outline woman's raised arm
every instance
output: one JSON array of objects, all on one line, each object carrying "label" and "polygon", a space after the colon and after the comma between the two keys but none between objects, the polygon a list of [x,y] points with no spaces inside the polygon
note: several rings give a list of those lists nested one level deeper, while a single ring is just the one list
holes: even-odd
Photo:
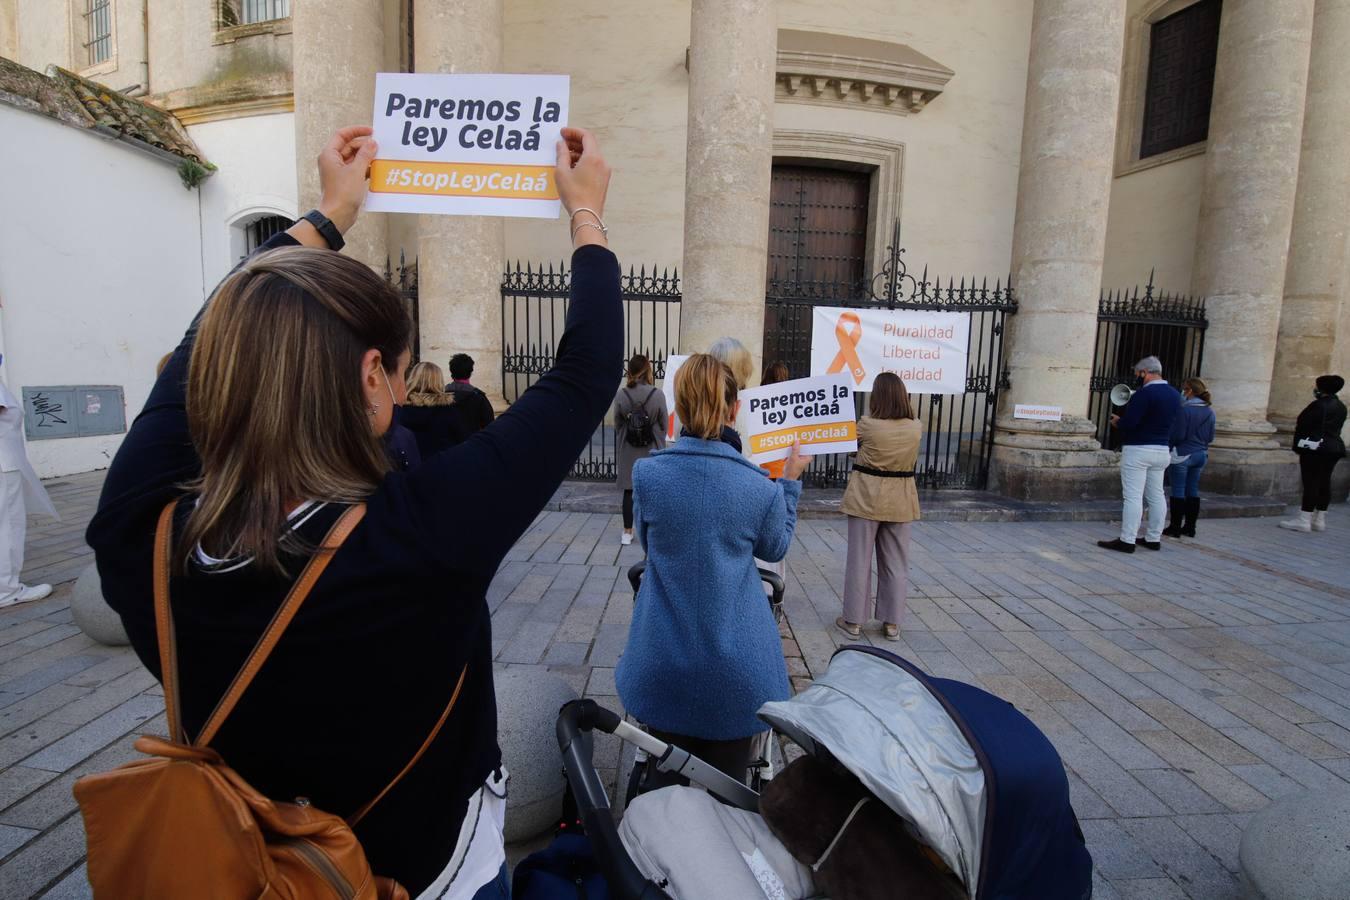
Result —
[{"label": "woman's raised arm", "polygon": [[[156,380],[146,403],[130,428],[110,466],[99,501],[99,514],[118,505],[119,500],[136,500],[160,491],[166,503],[180,485],[198,475],[200,462],[191,441],[186,410],[186,386],[188,366],[200,317],[199,312]],[[353,225],[366,194],[366,171],[376,149],[367,126],[339,130],[318,158],[322,199],[319,208],[343,233]],[[327,243],[309,222],[302,220],[283,234],[275,235],[254,251],[254,255],[278,247],[298,244],[327,247]],[[99,515],[92,521],[88,534],[92,545],[106,521]],[[109,528],[120,528],[122,522],[107,522]]]},{"label": "woman's raised arm", "polygon": [[552,496],[611,408],[622,363],[622,311],[619,264],[607,247],[602,217],[610,173],[593,136],[584,130],[568,128],[559,144],[555,175],[573,238],[572,283],[566,325],[552,369],[519,397],[503,415],[462,444],[441,454],[408,475],[409,494],[447,566],[490,574]]}]

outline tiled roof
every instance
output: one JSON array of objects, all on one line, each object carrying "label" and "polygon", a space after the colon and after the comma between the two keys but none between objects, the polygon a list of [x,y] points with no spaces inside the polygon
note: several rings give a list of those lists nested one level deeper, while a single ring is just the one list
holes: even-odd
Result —
[{"label": "tiled roof", "polygon": [[171,113],[53,65],[45,75],[0,57],[0,102],[48,116],[71,126],[99,130],[171,155],[205,165],[206,161],[181,124]]},{"label": "tiled roof", "polygon": [[97,125],[115,130],[126,136],[198,163],[205,161],[183,127],[172,114],[149,104],[123,94],[61,68],[53,66],[50,71],[54,80],[65,84]]}]

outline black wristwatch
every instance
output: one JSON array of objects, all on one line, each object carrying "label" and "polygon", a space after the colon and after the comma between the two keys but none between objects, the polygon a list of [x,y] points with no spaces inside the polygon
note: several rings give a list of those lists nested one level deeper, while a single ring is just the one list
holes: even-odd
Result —
[{"label": "black wristwatch", "polygon": [[304,214],[301,218],[311,223],[327,243],[332,250],[339,251],[345,246],[345,241],[341,234],[332,221],[317,209],[313,209]]}]

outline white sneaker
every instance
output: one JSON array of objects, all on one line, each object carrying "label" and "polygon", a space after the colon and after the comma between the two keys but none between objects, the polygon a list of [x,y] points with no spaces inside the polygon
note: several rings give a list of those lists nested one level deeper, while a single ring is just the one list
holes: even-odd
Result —
[{"label": "white sneaker", "polygon": [[1326,511],[1316,511],[1312,514],[1311,527],[1312,531],[1317,532],[1322,532],[1326,530]]},{"label": "white sneaker", "polygon": [[24,603],[42,600],[51,594],[53,587],[49,584],[39,584],[35,585],[22,587],[19,592],[4,600],[0,600],[0,608],[14,606]]},{"label": "white sneaker", "polygon": [[1285,520],[1278,523],[1280,527],[1288,530],[1306,533],[1313,531],[1312,524],[1313,513],[1306,511],[1300,511],[1296,519]]},{"label": "white sneaker", "polygon": [[633,534],[629,532],[624,532],[621,537],[621,546],[628,546],[632,544],[633,540]]}]

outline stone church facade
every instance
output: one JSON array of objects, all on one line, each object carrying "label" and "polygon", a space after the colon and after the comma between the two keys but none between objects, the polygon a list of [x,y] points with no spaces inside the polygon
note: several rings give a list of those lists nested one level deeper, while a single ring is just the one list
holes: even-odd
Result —
[{"label": "stone church facade", "polygon": [[[581,0],[565,7],[529,0],[0,0],[0,53],[35,69],[58,63],[118,89],[131,86],[180,117],[233,192],[220,206],[221,266],[239,249],[238,223],[301,213],[318,199],[312,159],[335,126],[370,120],[376,71],[567,73],[572,77],[571,121],[595,129],[616,172],[607,215],[612,245],[625,264],[680,268],[679,345],[687,353],[730,333],[765,360],[766,293],[771,283],[865,280],[882,271],[898,228],[908,270],[1013,283],[1018,307],[1001,333],[1006,385],[990,409],[989,487],[1041,499],[1100,495],[1113,489],[1115,457],[1092,418],[1102,292],[1144,285],[1205,300],[1202,374],[1214,393],[1218,428],[1205,489],[1245,494],[1288,492],[1298,481],[1287,433],[1319,374],[1348,368],[1347,221],[1350,217],[1350,58],[1350,0],[674,0],[637,4]],[[351,252],[375,266],[402,252],[418,260],[420,353],[439,362],[461,350],[476,356],[480,383],[502,404],[502,262],[548,263],[566,256],[565,231],[558,222],[367,215],[348,238]],[[1014,404],[1059,406],[1062,422],[1014,419]],[[100,60],[89,54],[91,40],[110,45]]]}]

